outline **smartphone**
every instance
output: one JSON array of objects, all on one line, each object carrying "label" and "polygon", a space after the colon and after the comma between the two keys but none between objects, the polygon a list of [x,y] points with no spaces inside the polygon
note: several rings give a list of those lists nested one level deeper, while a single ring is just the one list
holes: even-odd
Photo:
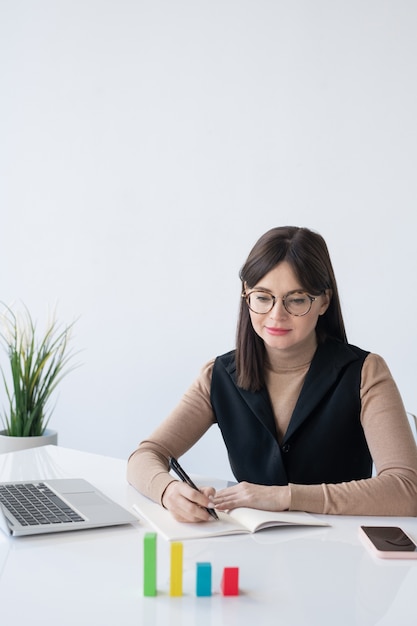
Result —
[{"label": "smartphone", "polygon": [[417,546],[414,542],[401,528],[394,526],[360,526],[359,533],[365,545],[378,557],[388,559],[417,559]]}]

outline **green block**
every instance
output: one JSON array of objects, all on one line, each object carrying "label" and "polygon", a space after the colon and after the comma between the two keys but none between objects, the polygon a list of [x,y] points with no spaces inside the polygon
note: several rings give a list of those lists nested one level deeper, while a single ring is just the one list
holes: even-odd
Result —
[{"label": "green block", "polygon": [[152,597],[157,595],[157,578],[156,574],[157,566],[156,568],[157,554],[157,537],[156,533],[146,533],[144,537],[144,596]]}]

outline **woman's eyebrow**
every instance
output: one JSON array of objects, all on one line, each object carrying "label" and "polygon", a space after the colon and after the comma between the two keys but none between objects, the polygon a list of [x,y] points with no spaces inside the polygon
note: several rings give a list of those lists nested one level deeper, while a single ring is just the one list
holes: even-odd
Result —
[{"label": "woman's eyebrow", "polygon": [[264,291],[266,292],[273,293],[271,289],[258,285],[250,289],[255,290]]},{"label": "woman's eyebrow", "polygon": [[[264,291],[274,295],[274,291],[268,288],[261,286],[257,285],[254,287],[250,289],[258,291]],[[286,295],[299,292],[305,292],[305,289],[304,289],[300,287],[288,291],[283,295]]]}]

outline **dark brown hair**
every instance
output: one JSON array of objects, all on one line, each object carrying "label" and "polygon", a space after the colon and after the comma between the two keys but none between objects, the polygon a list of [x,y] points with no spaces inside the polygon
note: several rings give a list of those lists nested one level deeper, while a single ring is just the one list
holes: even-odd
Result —
[{"label": "dark brown hair", "polygon": [[[265,233],[255,244],[240,272],[243,292],[245,286],[252,288],[270,271],[280,263],[284,261],[288,262],[303,288],[312,295],[322,294],[326,290],[331,290],[329,307],[323,315],[319,317],[316,328],[317,337],[319,342],[331,337],[347,342],[336,281],[327,246],[322,236],[306,228],[288,226],[274,228]],[[240,387],[253,391],[261,389],[264,385],[264,363],[266,354],[263,341],[253,329],[247,305],[242,297],[237,330],[236,353],[237,382]]]}]

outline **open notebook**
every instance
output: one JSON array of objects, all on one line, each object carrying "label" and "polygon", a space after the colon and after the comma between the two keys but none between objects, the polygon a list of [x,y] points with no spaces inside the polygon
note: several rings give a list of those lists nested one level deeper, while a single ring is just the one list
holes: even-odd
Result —
[{"label": "open notebook", "polygon": [[249,533],[254,533],[267,528],[292,525],[301,526],[328,526],[327,523],[307,513],[301,512],[273,512],[247,508],[239,508],[227,513],[217,511],[219,519],[200,523],[185,523],[177,522],[168,511],[158,504],[142,496],[139,501],[132,506],[139,516],[151,524],[167,541],[176,541]]},{"label": "open notebook", "polygon": [[0,527],[6,534],[14,536],[23,536],[102,527],[137,522],[137,518],[125,509],[114,502],[86,481],[82,479],[54,479],[50,480],[23,481],[0,483]]}]

